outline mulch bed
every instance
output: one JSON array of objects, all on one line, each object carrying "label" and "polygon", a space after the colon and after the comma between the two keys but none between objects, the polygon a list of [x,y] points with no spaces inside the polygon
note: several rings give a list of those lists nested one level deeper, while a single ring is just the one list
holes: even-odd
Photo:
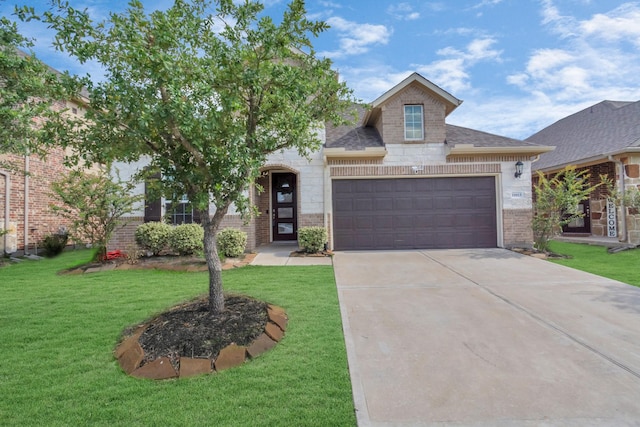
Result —
[{"label": "mulch bed", "polygon": [[[179,357],[202,358],[216,359],[222,349],[233,343],[240,345],[248,345],[264,332],[267,321],[267,303],[243,296],[226,296],[225,301],[225,308],[223,312],[213,315],[209,313],[207,299],[202,298],[176,307],[145,323],[146,326],[138,341],[144,351],[143,365],[158,358],[167,357],[176,365]],[[132,332],[130,328],[124,335],[128,335]]]}]

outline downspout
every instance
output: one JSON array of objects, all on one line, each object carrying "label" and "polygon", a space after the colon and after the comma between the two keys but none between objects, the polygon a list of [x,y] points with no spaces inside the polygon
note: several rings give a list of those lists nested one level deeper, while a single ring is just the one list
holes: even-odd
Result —
[{"label": "downspout", "polygon": [[608,160],[616,164],[619,168],[619,177],[620,175],[619,189],[622,196],[620,208],[621,208],[621,223],[622,229],[621,234],[624,236],[622,242],[628,243],[627,227],[626,208],[624,203],[625,187],[625,174],[624,165],[621,160],[614,159],[612,155],[608,155]]},{"label": "downspout", "polygon": [[24,173],[24,254],[27,255],[28,253],[29,238],[28,233],[29,235],[29,174],[30,162],[29,153],[25,154]]},{"label": "downspout", "polygon": [[0,170],[0,175],[4,176],[5,182],[5,195],[4,230],[5,233],[3,237],[4,241],[4,246],[3,246],[5,254],[9,252],[7,250],[8,240],[8,233],[10,225],[10,217],[9,219],[10,211],[10,188],[11,184],[10,177],[9,173],[4,171]]}]

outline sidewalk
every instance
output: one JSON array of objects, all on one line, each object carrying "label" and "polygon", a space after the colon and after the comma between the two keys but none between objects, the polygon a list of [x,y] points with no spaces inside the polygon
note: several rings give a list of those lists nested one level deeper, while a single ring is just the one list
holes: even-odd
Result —
[{"label": "sidewalk", "polygon": [[316,257],[312,256],[306,257],[300,257],[290,256],[291,252],[299,250],[297,243],[276,243],[278,242],[267,245],[262,245],[256,249],[257,255],[251,263],[251,265],[278,266],[297,266],[320,265],[332,265],[332,257]]}]

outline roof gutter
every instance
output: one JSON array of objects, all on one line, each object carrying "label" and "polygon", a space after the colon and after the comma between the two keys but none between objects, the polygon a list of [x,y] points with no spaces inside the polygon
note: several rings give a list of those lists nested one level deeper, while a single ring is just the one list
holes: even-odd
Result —
[{"label": "roof gutter", "polygon": [[363,150],[347,150],[342,147],[338,148],[324,148],[323,152],[325,159],[332,158],[381,158],[386,156],[387,152],[386,147],[368,147]]},{"label": "roof gutter", "polygon": [[627,153],[640,153],[640,147],[630,147],[623,149],[612,152],[591,157],[582,159],[580,159],[558,165],[551,166],[546,168],[536,169],[543,173],[551,173],[562,170],[568,166],[589,166],[595,164],[604,160],[613,161],[615,160],[609,160],[614,156],[618,156]]},{"label": "roof gutter", "polygon": [[504,147],[477,147],[472,144],[457,144],[449,150],[449,155],[467,155],[490,154],[513,154],[532,155],[537,155],[552,151],[556,148],[552,146],[526,146]]}]

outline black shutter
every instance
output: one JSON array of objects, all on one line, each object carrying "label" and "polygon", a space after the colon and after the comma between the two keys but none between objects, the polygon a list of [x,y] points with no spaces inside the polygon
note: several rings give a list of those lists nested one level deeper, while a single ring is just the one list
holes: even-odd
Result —
[{"label": "black shutter", "polygon": [[193,223],[197,223],[200,224],[202,223],[201,218],[202,218],[202,214],[208,214],[208,212],[202,211],[198,209],[194,208],[193,209]]},{"label": "black shutter", "polygon": [[[145,182],[145,205],[144,222],[162,222],[162,207],[160,198],[150,201],[150,194],[148,182]],[[150,177],[151,180],[160,178],[160,172]]]}]

